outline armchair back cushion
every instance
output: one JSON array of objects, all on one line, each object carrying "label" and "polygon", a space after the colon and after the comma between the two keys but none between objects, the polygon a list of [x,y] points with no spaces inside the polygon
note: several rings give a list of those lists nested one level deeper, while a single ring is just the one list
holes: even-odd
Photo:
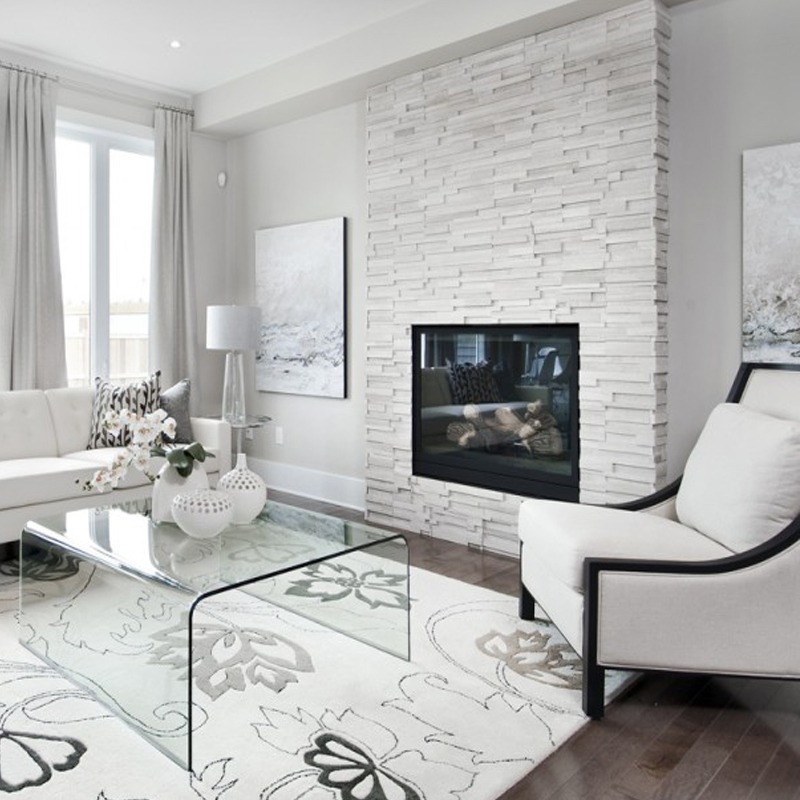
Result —
[{"label": "armchair back cushion", "polygon": [[741,552],[762,543],[776,534],[800,514],[800,422],[775,417],[738,404],[724,402],[713,409],[687,462],[676,502],[677,515],[680,522],[697,530],[734,552]]}]

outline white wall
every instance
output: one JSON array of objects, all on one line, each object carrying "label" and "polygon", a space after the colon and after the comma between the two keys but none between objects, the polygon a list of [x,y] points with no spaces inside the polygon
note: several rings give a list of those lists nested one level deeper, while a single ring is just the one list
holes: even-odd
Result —
[{"label": "white wall", "polygon": [[[364,103],[344,106],[235,140],[228,144],[230,237],[229,265],[239,279],[237,302],[254,302],[254,234],[257,229],[339,216],[347,217],[347,399],[336,399],[252,392],[247,412],[270,415],[274,423],[257,432],[247,449],[255,464],[266,474],[270,486],[338,500],[350,505],[363,506],[365,386],[364,298],[366,194],[365,187]],[[275,425],[283,429],[284,445],[275,444]],[[248,366],[252,385],[252,359]]]},{"label": "white wall", "polygon": [[797,38],[800,27],[800,3],[793,0],[696,0],[672,9],[670,129],[670,230],[668,268],[669,306],[668,461],[670,476],[678,474],[710,408],[725,397],[741,358],[741,162],[742,150],[800,141],[800,103],[797,98],[800,55]]}]

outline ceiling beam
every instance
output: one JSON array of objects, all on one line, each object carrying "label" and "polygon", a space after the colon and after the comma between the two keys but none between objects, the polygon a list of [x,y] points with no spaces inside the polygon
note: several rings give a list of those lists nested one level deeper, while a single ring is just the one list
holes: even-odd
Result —
[{"label": "ceiling beam", "polygon": [[573,22],[629,4],[629,0],[454,0],[431,0],[426,3],[303,53],[196,95],[194,101],[196,131],[227,138],[239,136],[362,99],[370,87],[406,74]]}]

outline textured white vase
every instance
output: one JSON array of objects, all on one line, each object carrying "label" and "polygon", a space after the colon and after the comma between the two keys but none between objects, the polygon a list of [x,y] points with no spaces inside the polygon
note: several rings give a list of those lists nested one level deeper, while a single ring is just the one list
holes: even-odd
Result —
[{"label": "textured white vase", "polygon": [[233,505],[233,524],[248,524],[263,510],[267,496],[266,484],[260,476],[247,467],[246,456],[243,452],[237,455],[236,466],[218,480],[217,488],[227,493],[231,498]]},{"label": "textured white vase", "polygon": [[205,489],[209,487],[207,473],[196,463],[191,473],[187,478],[181,477],[173,466],[167,463],[162,466],[153,485],[151,519],[156,522],[174,522],[171,505],[173,499],[176,495],[197,489]]},{"label": "textured white vase", "polygon": [[233,506],[230,496],[224,492],[210,489],[199,489],[176,495],[172,501],[172,515],[177,525],[189,536],[200,539],[215,537],[231,523],[233,516]]}]

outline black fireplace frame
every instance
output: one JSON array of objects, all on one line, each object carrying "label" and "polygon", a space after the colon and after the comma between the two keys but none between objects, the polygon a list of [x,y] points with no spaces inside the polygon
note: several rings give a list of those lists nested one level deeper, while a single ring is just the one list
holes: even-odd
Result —
[{"label": "black fireplace frame", "polygon": [[[518,323],[517,324],[411,325],[412,345],[412,472],[417,476],[457,483],[516,495],[577,502],[579,498],[580,412],[578,390],[579,358],[579,332],[577,324],[550,324]],[[546,468],[538,469],[535,461],[518,468],[503,462],[487,472],[480,458],[465,458],[462,452],[440,453],[425,452],[423,447],[421,414],[422,404],[422,334],[431,332],[436,334],[475,333],[512,337],[516,334],[545,338],[549,336],[570,340],[572,349],[569,373],[564,380],[568,381],[568,413],[569,475],[556,474]]]}]

